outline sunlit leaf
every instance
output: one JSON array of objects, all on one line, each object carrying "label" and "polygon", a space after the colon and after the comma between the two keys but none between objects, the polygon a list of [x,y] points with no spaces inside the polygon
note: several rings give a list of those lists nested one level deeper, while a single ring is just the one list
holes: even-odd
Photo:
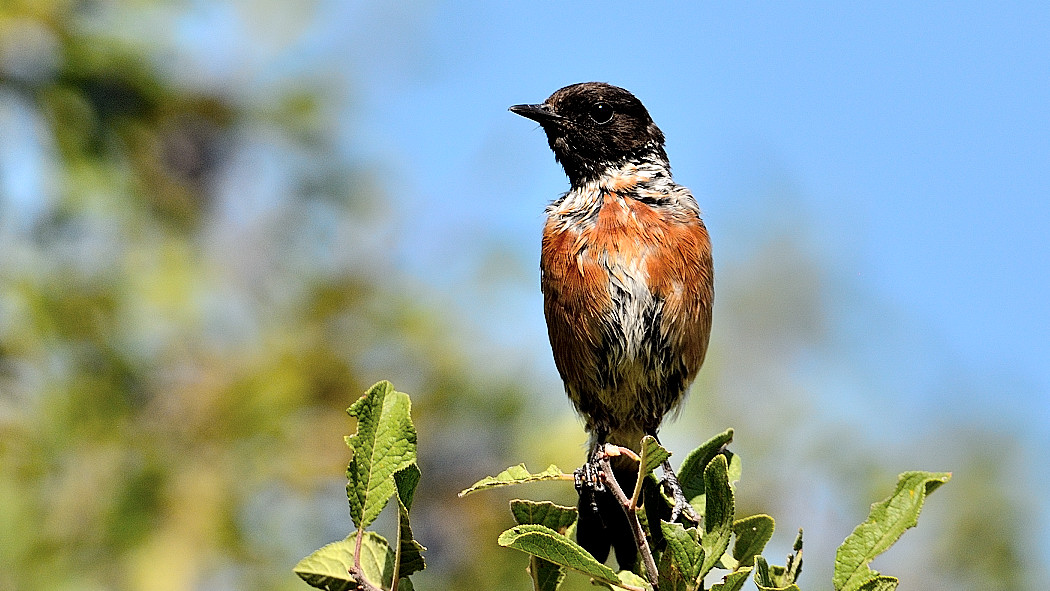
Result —
[{"label": "sunlit leaf", "polygon": [[563,473],[558,467],[552,464],[545,471],[538,473],[530,473],[523,463],[511,467],[494,476],[485,477],[470,487],[460,492],[458,496],[462,497],[477,491],[492,488],[539,481],[568,479],[573,477]]},{"label": "sunlit leaf", "polygon": [[[516,521],[520,525],[532,524],[545,526],[564,535],[568,529],[577,521],[577,508],[563,506],[547,501],[540,502],[525,500],[511,500],[511,509]],[[559,586],[565,575],[565,567],[535,556],[530,556],[529,572],[533,579],[536,591],[553,591]]]},{"label": "sunlit leaf", "polygon": [[744,567],[737,571],[726,575],[723,581],[712,585],[711,591],[740,591],[743,587],[753,567]]},{"label": "sunlit leaf", "polygon": [[[357,583],[348,572],[355,562],[353,558],[356,541],[356,534],[343,540],[326,545],[301,560],[294,568],[294,572],[311,586],[332,591],[352,591],[357,589]],[[361,555],[361,567],[366,578],[375,585],[380,585],[388,588],[392,580],[394,554],[383,536],[370,532],[365,532],[362,542]]]},{"label": "sunlit leaf", "polygon": [[703,477],[705,469],[714,457],[723,451],[732,440],[734,434],[733,429],[728,429],[722,433],[712,438],[689,453],[683,461],[677,473],[679,481],[687,498],[691,499],[696,496],[704,493],[704,484]]},{"label": "sunlit leaf", "polygon": [[413,464],[396,473],[394,478],[396,483],[399,520],[398,524],[399,560],[398,577],[405,577],[426,567],[422,552],[426,549],[415,540],[410,526],[409,511],[415,488],[420,478],[420,472],[417,465]]},{"label": "sunlit leaf", "polygon": [[894,492],[885,500],[872,504],[867,520],[855,528],[836,552],[833,586],[838,591],[855,591],[879,577],[878,573],[867,566],[870,561],[890,547],[908,529],[915,526],[926,496],[951,479],[951,473],[935,473],[914,471],[901,474]]},{"label": "sunlit leaf", "polygon": [[666,547],[660,559],[659,569],[661,590],[668,589],[674,591],[691,591],[695,588],[704,560],[704,551],[698,540],[698,533],[695,528],[686,529],[682,524],[660,521],[660,528],[666,541]]},{"label": "sunlit leaf", "polygon": [[585,550],[573,541],[553,530],[541,525],[520,525],[503,532],[497,540],[501,546],[512,548],[546,560],[550,562],[576,570],[591,577],[615,583],[619,580],[615,571],[597,561]]},{"label": "sunlit leaf", "polygon": [[641,458],[640,465],[641,475],[646,475],[651,473],[671,456],[670,452],[663,447],[657,442],[656,438],[650,435],[646,435],[641,442]]},{"label": "sunlit leaf", "polygon": [[779,581],[783,576],[786,567],[771,567],[762,556],[757,556],[755,560],[754,579],[756,586],[759,591],[800,591],[799,587],[794,583],[782,583]]},{"label": "sunlit leaf", "polygon": [[408,395],[395,391],[389,382],[383,381],[373,386],[367,393],[350,407],[347,412],[358,419],[358,432],[347,440],[354,452],[347,470],[348,483],[347,488],[351,517],[359,528],[367,527],[377,516],[396,491],[393,475],[416,461],[416,433],[410,418],[410,403]]},{"label": "sunlit leaf", "polygon": [[706,575],[717,563],[728,548],[733,531],[734,500],[733,493],[728,480],[728,465],[725,455],[716,455],[704,471],[704,478],[706,493],[706,508],[704,520],[704,532],[700,541],[705,554],[701,575]]},{"label": "sunlit leaf", "polygon": [[772,537],[774,530],[774,520],[769,515],[759,514],[735,521],[733,525],[733,531],[736,537],[732,554],[737,563],[746,566],[754,565],[754,556],[761,554],[766,544]]}]

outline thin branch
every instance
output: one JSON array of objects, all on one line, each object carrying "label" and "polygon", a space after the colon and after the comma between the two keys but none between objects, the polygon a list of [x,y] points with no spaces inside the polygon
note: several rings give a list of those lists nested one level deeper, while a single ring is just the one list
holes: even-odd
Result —
[{"label": "thin branch", "polygon": [[641,473],[641,466],[639,463],[639,475],[636,481],[634,490],[631,498],[630,499],[630,504],[629,509],[632,511],[638,507],[638,502],[640,498],[644,478]]},{"label": "thin branch", "polygon": [[639,478],[636,479],[635,487],[631,496],[629,508],[632,511],[638,507],[638,502],[640,498],[642,484],[641,471],[641,457],[635,452],[629,448],[608,443],[604,443],[603,453],[609,457],[625,456],[631,459],[638,464],[639,470]]},{"label": "thin branch", "polygon": [[360,558],[362,546],[363,537],[364,529],[359,527],[356,538],[355,542],[354,561],[354,566],[357,570],[361,571],[361,565]]},{"label": "thin branch", "polygon": [[607,457],[627,456],[636,462],[640,463],[641,459],[639,455],[629,448],[608,443],[604,443],[604,452]]},{"label": "thin branch", "polygon": [[646,573],[653,590],[658,591],[658,572],[655,561],[636,513],[631,507],[631,503],[616,480],[607,453],[600,461],[602,468],[601,475],[602,479],[621,505],[627,516],[638,548],[641,554]]},{"label": "thin branch", "polygon": [[356,565],[349,568],[349,573],[357,583],[359,591],[385,591],[368,581],[360,567]]},{"label": "thin branch", "polygon": [[[385,591],[369,582],[362,569],[360,559],[364,530],[360,527],[357,532],[354,555],[354,563],[348,570],[349,574],[353,577],[360,591]],[[395,575],[394,590],[396,591],[396,570]]]}]

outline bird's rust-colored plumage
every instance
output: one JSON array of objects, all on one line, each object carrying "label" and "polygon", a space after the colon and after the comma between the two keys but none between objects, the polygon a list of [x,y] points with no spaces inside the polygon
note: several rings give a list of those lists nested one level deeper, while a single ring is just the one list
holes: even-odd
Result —
[{"label": "bird's rust-colored plumage", "polygon": [[571,400],[587,421],[588,430],[604,441],[635,448],[644,434],[655,434],[664,415],[677,405],[702,364],[710,331],[712,294],[712,265],[708,233],[694,207],[653,204],[641,200],[646,178],[632,174],[615,176],[615,183],[595,183],[572,193],[550,208],[543,236],[540,265],[546,317],[554,358]]}]

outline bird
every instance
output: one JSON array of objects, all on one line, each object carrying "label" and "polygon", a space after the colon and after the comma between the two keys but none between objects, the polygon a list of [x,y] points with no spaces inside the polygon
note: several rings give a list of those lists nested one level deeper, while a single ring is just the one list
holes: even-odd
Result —
[{"label": "bird", "polygon": [[[627,90],[604,82],[584,82],[560,88],[542,103],[513,105],[508,110],[538,123],[569,180],[570,189],[547,206],[540,253],[540,282],[548,334],[554,360],[569,399],[585,422],[590,451],[583,473],[592,473],[606,443],[638,451],[644,435],[656,436],[664,417],[678,408],[704,361],[711,333],[714,280],[710,238],[696,200],[687,188],[673,181],[663,133],[640,100]],[[622,507],[594,477],[581,479],[577,470],[578,508],[577,542],[604,564],[612,546],[621,568],[631,568],[637,558],[637,548]],[[675,496],[675,512],[690,511],[669,463],[663,463],[665,479]],[[614,477],[630,496],[638,471],[621,467],[613,463]]]}]

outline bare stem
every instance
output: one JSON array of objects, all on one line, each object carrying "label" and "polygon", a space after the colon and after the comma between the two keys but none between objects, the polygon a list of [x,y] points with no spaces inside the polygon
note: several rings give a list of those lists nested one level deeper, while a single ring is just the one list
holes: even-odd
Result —
[{"label": "bare stem", "polygon": [[639,455],[630,448],[620,446],[608,443],[605,442],[603,452],[610,457],[614,457],[622,455],[630,458],[636,462],[640,463],[641,459]]},{"label": "bare stem", "polygon": [[[355,545],[354,558],[354,563],[348,570],[349,574],[353,577],[358,586],[358,589],[362,591],[383,591],[381,588],[377,587],[368,580],[362,569],[360,561],[360,557],[364,532],[363,528],[359,528],[357,533]],[[394,588],[396,591],[396,571],[395,576]]]},{"label": "bare stem", "polygon": [[627,515],[638,548],[641,554],[647,577],[654,591],[658,591],[658,572],[654,558],[631,501],[625,494],[613,474],[611,464],[607,454],[601,459],[602,475],[603,481],[619,502]]},{"label": "bare stem", "polygon": [[641,472],[641,466],[639,463],[639,476],[636,480],[635,488],[632,495],[630,499],[629,509],[632,511],[637,508],[641,493],[644,478],[642,477]]},{"label": "bare stem", "polygon": [[358,528],[357,534],[355,542],[354,561],[354,567],[360,571],[361,569],[360,556],[362,547],[363,535],[364,531],[363,528]]},{"label": "bare stem", "polygon": [[359,591],[384,591],[370,582],[369,582],[362,571],[359,566],[355,565],[349,569],[349,573],[357,583]]}]

